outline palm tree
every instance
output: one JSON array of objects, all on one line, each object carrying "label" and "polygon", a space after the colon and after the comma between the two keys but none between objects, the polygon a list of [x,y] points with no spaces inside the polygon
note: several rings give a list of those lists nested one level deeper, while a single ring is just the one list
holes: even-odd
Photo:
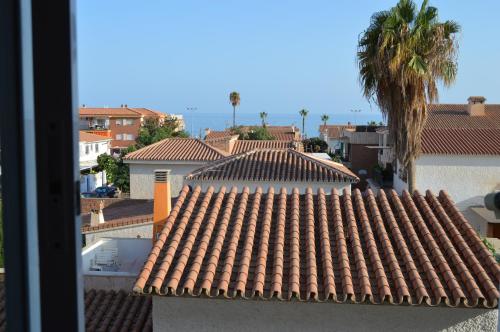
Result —
[{"label": "palm tree", "polygon": [[259,114],[262,121],[262,126],[265,127],[266,127],[266,121],[268,114],[265,112],[260,112],[260,114]]},{"label": "palm tree", "polygon": [[309,112],[308,110],[304,109],[303,109],[299,111],[299,113],[302,118],[302,132],[304,136],[305,134],[305,119]]},{"label": "palm tree", "polygon": [[360,81],[365,97],[376,102],[387,121],[396,157],[402,166],[408,170],[408,188],[411,193],[415,190],[415,174],[414,163],[420,152],[422,131],[427,115],[427,104],[438,101],[438,81],[443,82],[445,86],[449,86],[454,82],[457,71],[456,57],[458,46],[456,36],[460,29],[460,25],[453,21],[438,22],[438,9],[428,5],[428,0],[424,0],[419,10],[412,0],[400,0],[396,6],[387,11],[376,12],[372,17],[370,26],[362,34],[358,43],[357,57],[360,74]]},{"label": "palm tree", "polygon": [[236,127],[235,116],[235,112],[236,106],[239,106],[240,104],[240,95],[238,92],[234,91],[230,93],[229,98],[231,105],[232,103],[233,109],[233,128]]},{"label": "palm tree", "polygon": [[321,114],[321,121],[323,122],[324,126],[325,128],[327,124],[328,119],[329,121],[329,116],[327,114],[323,114],[322,116]]}]

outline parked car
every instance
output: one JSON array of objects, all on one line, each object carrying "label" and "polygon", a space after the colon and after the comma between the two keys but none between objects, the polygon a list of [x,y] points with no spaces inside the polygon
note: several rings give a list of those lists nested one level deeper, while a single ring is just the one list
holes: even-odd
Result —
[{"label": "parked car", "polygon": [[96,193],[97,197],[103,198],[104,197],[112,198],[116,196],[117,192],[117,188],[112,186],[104,186],[96,188],[94,192]]}]

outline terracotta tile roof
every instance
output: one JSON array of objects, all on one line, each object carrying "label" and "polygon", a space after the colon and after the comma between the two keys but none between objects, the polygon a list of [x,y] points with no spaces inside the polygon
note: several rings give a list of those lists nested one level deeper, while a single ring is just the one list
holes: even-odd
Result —
[{"label": "terracotta tile roof", "polygon": [[191,191],[186,186],[175,205],[134,286],[134,292],[164,295],[200,296],[253,299],[263,298],[267,299],[384,304],[438,305],[493,308],[497,306],[499,294],[497,286],[500,281],[500,268],[469,223],[456,208],[446,193],[442,192],[437,197],[428,191],[424,196],[417,192],[412,196],[405,191],[400,198],[395,191],[381,192],[375,196],[369,189],[364,196],[356,188],[351,196],[346,190],[341,196],[334,188],[328,196],[321,188],[316,195],[310,189],[302,196],[296,188],[291,194],[282,189],[279,193],[270,188],[267,194],[258,189],[252,194],[246,187],[239,195],[236,187],[229,191],[223,188],[217,193],[211,188],[204,192],[198,187]]},{"label": "terracotta tile roof", "polygon": [[331,182],[356,182],[360,179],[347,168],[341,164],[312,157],[304,153],[298,152],[292,149],[279,150],[271,149],[258,149],[236,155],[213,162],[189,174],[186,178],[192,180],[212,180],[235,181],[241,180],[252,181],[301,181],[308,182],[312,181]]},{"label": "terracotta tile roof", "polygon": [[231,152],[233,154],[237,154],[250,151],[256,149],[284,149],[291,148],[295,149],[299,151],[303,151],[303,146],[301,142],[282,141],[276,140],[238,140],[234,142],[234,146]]},{"label": "terracotta tile roof", "polygon": [[436,104],[429,106],[429,115],[425,125],[422,137],[422,153],[427,154],[449,154],[472,155],[500,155],[500,105],[485,104],[485,116],[470,116],[467,112],[467,104]]},{"label": "terracotta tile roof", "polygon": [[[122,227],[130,225],[135,225],[151,223],[153,219],[153,200],[127,199],[119,201],[113,203],[103,209],[103,214],[105,222],[96,226],[90,226],[90,213],[82,214],[81,218],[82,222],[81,232],[84,233],[92,232],[102,230]],[[99,204],[99,200],[95,198],[95,205],[94,209],[98,209]]]},{"label": "terracotta tile roof", "polygon": [[[296,127],[288,126],[267,126],[267,129],[270,134],[275,137],[275,140],[290,141],[295,141],[300,140],[300,136],[295,133],[300,130]],[[224,138],[234,135],[234,132],[230,130],[226,130],[222,131],[211,131],[205,136],[205,140],[209,141],[210,140]],[[243,131],[250,130],[251,126],[244,126],[242,129]]]},{"label": "terracotta tile roof", "polygon": [[152,300],[150,296],[134,296],[122,291],[89,290],[85,292],[85,321],[86,331],[152,331]]},{"label": "terracotta tile roof", "polygon": [[342,137],[342,131],[347,128],[354,129],[355,129],[355,125],[349,125],[347,124],[343,125],[320,125],[319,130],[320,134],[324,134],[326,130],[328,138],[334,139],[338,139]]},{"label": "terracotta tile roof", "polygon": [[184,138],[168,138],[128,154],[122,159],[127,160],[159,160],[182,161],[209,161],[219,159],[228,155],[228,153],[215,148],[198,139]]},{"label": "terracotta tile roof", "polygon": [[[84,297],[85,313],[85,330],[90,332],[97,331],[152,331],[152,300],[150,296],[137,296],[121,291],[93,290],[85,291]],[[4,284],[2,283],[0,290],[0,306],[1,310],[0,317],[0,331],[7,331],[5,312],[5,297]]]},{"label": "terracotta tile roof", "polygon": [[81,117],[98,116],[122,117],[130,117],[137,118],[141,117],[141,114],[132,110],[132,109],[122,107],[120,108],[96,108],[82,107],[79,111]]},{"label": "terracotta tile roof", "polygon": [[111,140],[111,138],[105,137],[101,135],[99,135],[88,133],[84,131],[79,131],[79,141],[82,142],[95,142],[102,141]]},{"label": "terracotta tile roof", "polygon": [[166,115],[162,113],[154,110],[152,110],[145,108],[128,108],[131,110],[143,116],[148,117],[161,117]]}]

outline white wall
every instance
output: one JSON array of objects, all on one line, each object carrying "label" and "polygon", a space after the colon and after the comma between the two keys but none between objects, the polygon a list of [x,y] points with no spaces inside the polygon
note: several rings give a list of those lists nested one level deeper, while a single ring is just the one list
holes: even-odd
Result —
[{"label": "white wall", "polygon": [[92,192],[98,187],[106,185],[107,181],[106,180],[106,173],[107,172],[103,171],[101,172],[84,175],[80,175],[80,192]]},{"label": "white wall", "polygon": [[180,297],[153,296],[153,331],[320,331],[444,331],[477,331],[492,332],[497,330],[498,310],[436,307],[348,304],[293,302],[278,301],[232,300]]},{"label": "white wall", "polygon": [[[109,153],[109,141],[91,142],[83,142],[79,141],[79,156],[80,162],[91,161],[96,161],[98,156],[104,153]],[[88,146],[88,154],[86,148]],[[97,149],[96,147],[97,144]]]},{"label": "white wall", "polygon": [[166,169],[170,170],[170,180],[172,197],[177,197],[183,186],[185,176],[194,170],[201,167],[206,163],[184,163],[180,164],[176,163],[148,163],[129,163],[130,169],[130,198],[135,199],[154,199],[154,171],[158,169]]},{"label": "white wall", "polygon": [[85,233],[85,240],[86,246],[90,245],[96,242],[101,239],[106,238],[128,238],[137,239],[135,238],[151,239],[153,231],[153,224],[152,222],[146,223],[134,225],[128,225],[124,227],[109,228],[90,232]]},{"label": "white wall", "polygon": [[[449,193],[457,205],[460,210],[465,210],[467,207],[475,205],[484,205],[484,195],[500,187],[500,156],[476,156],[422,155],[417,159],[416,168],[416,184],[418,189],[422,192],[428,189],[432,190],[436,194],[443,189]],[[407,188],[406,183],[402,182],[396,174],[394,177],[394,188],[399,192]]]},{"label": "white wall", "polygon": [[304,194],[307,188],[310,186],[315,194],[319,188],[323,188],[328,195],[334,187],[338,189],[341,194],[344,188],[350,192],[351,184],[349,183],[308,182],[296,181],[225,181],[191,180],[185,180],[185,183],[193,187],[200,185],[203,191],[207,190],[212,185],[217,192],[221,186],[225,186],[228,191],[235,185],[240,193],[245,186],[249,187],[250,193],[254,192],[260,186],[265,194],[271,185],[275,190],[275,194],[278,194],[280,189],[284,186],[287,190],[287,193],[292,193],[293,188],[299,188],[301,194]]}]

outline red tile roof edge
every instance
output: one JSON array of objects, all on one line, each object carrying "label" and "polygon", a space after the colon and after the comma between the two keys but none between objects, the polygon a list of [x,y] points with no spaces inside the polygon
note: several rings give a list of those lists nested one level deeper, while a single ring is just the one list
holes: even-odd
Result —
[{"label": "red tile roof edge", "polygon": [[90,224],[84,225],[81,227],[81,231],[83,234],[95,232],[99,231],[103,231],[131,226],[136,226],[142,224],[153,223],[153,215],[146,217],[132,218],[128,218],[116,219],[109,222],[105,222],[95,226],[91,226]]},{"label": "red tile roof edge", "polygon": [[[199,186],[191,191],[186,185],[181,193],[133,288],[134,293],[174,296],[279,300],[285,301],[294,299],[305,302],[385,304],[497,308],[499,294],[500,268],[471,226],[456,208],[448,195],[442,190],[436,198],[429,190],[422,196],[417,190],[412,196],[405,190],[400,198],[393,189],[387,193],[381,189],[376,197],[370,189],[363,195],[356,188],[351,196],[345,189],[342,197],[335,188],[328,197],[321,188],[315,196],[310,188],[301,196],[297,188],[289,195],[283,187],[276,198],[272,187],[265,195],[259,187],[251,197],[247,186],[240,195],[234,186],[229,193],[223,188],[216,194],[212,186],[203,194]],[[284,275],[283,265],[287,262],[288,276]],[[289,235],[285,231],[286,223],[290,229]],[[334,269],[333,257],[338,264]]]}]

